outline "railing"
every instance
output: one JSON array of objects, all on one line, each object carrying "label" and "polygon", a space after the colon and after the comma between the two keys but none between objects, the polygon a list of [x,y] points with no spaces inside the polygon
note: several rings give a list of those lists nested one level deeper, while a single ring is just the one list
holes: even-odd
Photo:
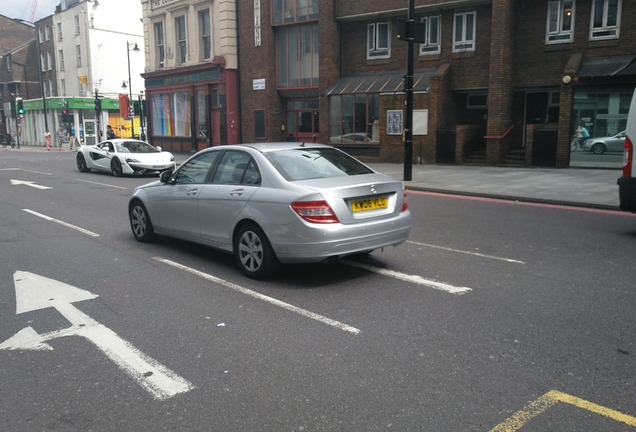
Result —
[{"label": "railing", "polygon": [[483,138],[487,139],[501,139],[505,138],[514,127],[514,125],[511,125],[510,127],[503,135],[499,136],[488,136],[488,135]]}]

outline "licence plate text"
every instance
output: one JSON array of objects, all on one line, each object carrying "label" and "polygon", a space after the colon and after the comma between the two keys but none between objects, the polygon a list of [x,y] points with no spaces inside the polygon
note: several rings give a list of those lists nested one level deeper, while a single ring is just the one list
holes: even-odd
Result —
[{"label": "licence plate text", "polygon": [[351,206],[352,212],[358,212],[371,210],[384,208],[388,208],[388,199],[385,195],[380,197],[376,197],[352,201]]}]

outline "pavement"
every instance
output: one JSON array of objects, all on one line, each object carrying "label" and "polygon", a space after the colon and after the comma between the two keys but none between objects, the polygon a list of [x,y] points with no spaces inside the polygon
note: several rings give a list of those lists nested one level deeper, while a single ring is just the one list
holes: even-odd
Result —
[{"label": "pavement", "polygon": [[[452,165],[419,165],[413,164],[411,180],[405,182],[406,189],[413,190],[493,198],[613,210],[618,210],[619,201],[617,180],[622,174],[620,169],[560,168],[512,168]],[[404,179],[404,164],[370,163],[369,166],[375,170],[399,179]],[[45,147],[23,146],[21,150],[0,147],[0,153],[6,151],[46,151]],[[174,152],[177,164],[184,162],[191,154]]]}]

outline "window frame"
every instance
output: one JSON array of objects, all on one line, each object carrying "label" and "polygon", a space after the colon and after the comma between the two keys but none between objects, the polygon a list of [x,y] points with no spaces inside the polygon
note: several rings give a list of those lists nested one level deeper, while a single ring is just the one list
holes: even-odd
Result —
[{"label": "window frame", "polygon": [[[477,25],[476,14],[476,10],[460,12],[454,13],[453,22],[452,52],[452,53],[473,52],[476,50],[476,29]],[[469,39],[466,33],[468,19],[468,15],[472,15],[472,34]],[[461,40],[457,40],[457,20],[461,17],[462,19],[462,31]]]},{"label": "window frame", "polygon": [[319,84],[319,66],[318,62],[319,48],[319,28],[317,23],[311,22],[295,25],[276,27],[276,84],[278,89],[309,88],[316,88]]},{"label": "window frame", "polygon": [[47,70],[50,71],[53,69],[53,62],[52,55],[50,50],[48,50],[47,53]]},{"label": "window frame", "polygon": [[[620,36],[620,26],[622,6],[622,0],[616,0],[616,16],[614,25],[607,25],[610,2],[615,0],[592,0],[591,8],[589,41],[599,40],[618,39]],[[595,19],[595,5],[600,2],[603,3],[602,27],[594,27]]]},{"label": "window frame", "polygon": [[[254,109],[253,113],[254,131],[254,139],[260,139],[267,140],[267,114],[266,109]],[[262,116],[262,121],[258,117],[257,119],[257,114]],[[263,131],[262,135],[258,134],[261,129]]]},{"label": "window frame", "polygon": [[45,27],[45,41],[50,41],[51,37],[51,31],[49,26],[47,24]]},{"label": "window frame", "polygon": [[63,51],[61,48],[58,52],[59,62],[59,69],[60,71],[64,71],[65,70],[64,57]]},{"label": "window frame", "polygon": [[[367,60],[385,59],[391,57],[391,20],[385,21],[369,23],[367,25]],[[380,26],[384,27],[386,34],[386,46],[380,47]]]},{"label": "window frame", "polygon": [[62,41],[63,39],[62,27],[61,22],[56,23],[57,27],[58,41]]},{"label": "window frame", "polygon": [[[546,35],[545,44],[547,45],[552,44],[573,43],[575,22],[576,0],[552,0],[548,1],[546,19]],[[566,3],[571,3],[570,26],[569,30],[564,30],[564,20],[567,15]],[[557,6],[556,29],[551,31],[551,25],[553,21],[551,21],[553,6]]]},{"label": "window frame", "polygon": [[81,45],[76,45],[76,53],[77,67],[81,67],[82,65],[82,64]]},{"label": "window frame", "polygon": [[[203,9],[198,12],[199,30],[199,35],[201,43],[201,46],[199,50],[201,54],[201,60],[206,61],[211,59],[212,52],[211,25],[211,14],[209,9]],[[207,17],[207,30],[206,26],[205,17]]]},{"label": "window frame", "polygon": [[80,22],[79,15],[75,15],[75,35],[80,35]]},{"label": "window frame", "polygon": [[156,51],[156,63],[158,68],[163,68],[165,64],[165,40],[164,21],[158,21],[153,24],[154,38],[155,45]]},{"label": "window frame", "polygon": [[[329,96],[329,143],[334,143],[356,145],[379,145],[380,141],[379,133],[380,97],[380,93],[354,93],[352,94],[338,94]],[[363,132],[359,127],[362,116],[356,112],[357,101],[360,96],[365,96],[365,107]],[[350,118],[350,123],[348,126],[352,129],[345,132],[345,126],[346,118]],[[366,140],[356,140],[358,134],[363,134]],[[352,135],[352,139],[345,141],[342,137]],[[350,107],[344,105],[347,101],[351,103]],[[373,103],[369,102],[373,97]],[[369,112],[372,110],[376,112]],[[334,135],[338,131],[340,132]]]},{"label": "window frame", "polygon": [[[426,26],[425,37],[426,35],[426,42],[419,44],[419,56],[430,55],[435,55],[441,53],[441,39],[442,15],[430,15],[428,16],[422,16],[420,22]],[[437,42],[433,43],[430,42],[432,33],[431,32],[431,26],[430,24],[433,17],[437,20],[437,30],[436,34]]]},{"label": "window frame", "polygon": [[187,60],[187,29],[186,16],[183,15],[175,17],[175,34],[178,60],[180,65],[186,64]]},{"label": "window frame", "polygon": [[43,29],[44,28],[40,27],[38,29],[38,39],[39,43],[43,43],[44,41],[44,34]]}]

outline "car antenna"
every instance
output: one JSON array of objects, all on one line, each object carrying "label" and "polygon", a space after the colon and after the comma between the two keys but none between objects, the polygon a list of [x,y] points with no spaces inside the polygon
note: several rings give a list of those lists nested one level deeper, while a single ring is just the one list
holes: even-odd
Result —
[{"label": "car antenna", "polygon": [[300,145],[300,147],[305,147],[305,142],[303,141]]}]

